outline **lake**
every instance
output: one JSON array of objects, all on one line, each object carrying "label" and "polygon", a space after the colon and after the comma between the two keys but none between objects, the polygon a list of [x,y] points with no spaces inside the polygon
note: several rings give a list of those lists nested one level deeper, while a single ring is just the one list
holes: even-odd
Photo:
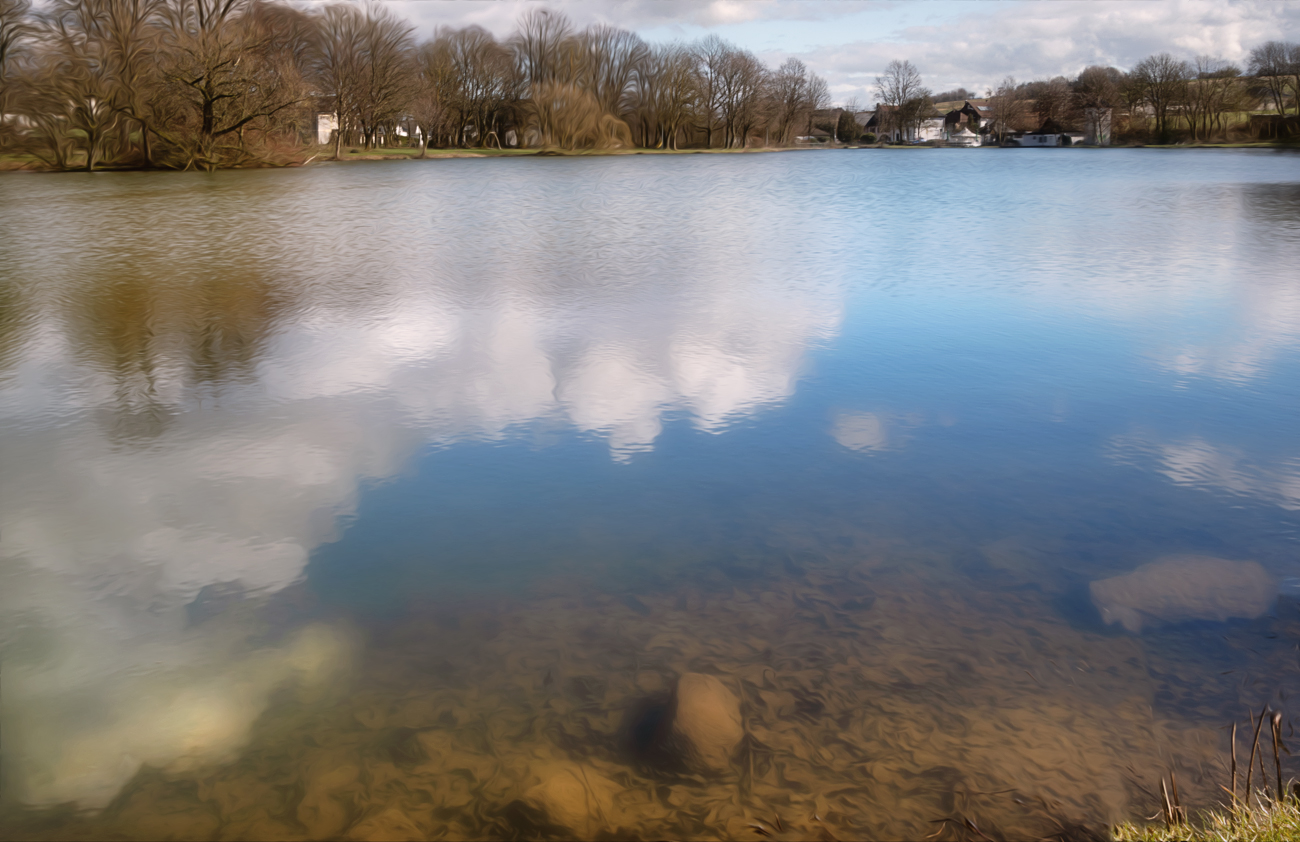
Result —
[{"label": "lake", "polygon": [[[439,839],[508,838],[976,838],[962,823],[1011,839],[1079,832],[1156,813],[1161,777],[1174,772],[1184,805],[1212,806],[1228,783],[1229,732],[1272,704],[1289,739],[1300,658],[1300,157],[1256,150],[914,150],[762,154],[433,160],[214,173],[7,174],[0,178],[0,633],[3,838]],[[671,738],[678,677],[714,675],[738,702],[744,735],[724,766],[705,771]]]}]

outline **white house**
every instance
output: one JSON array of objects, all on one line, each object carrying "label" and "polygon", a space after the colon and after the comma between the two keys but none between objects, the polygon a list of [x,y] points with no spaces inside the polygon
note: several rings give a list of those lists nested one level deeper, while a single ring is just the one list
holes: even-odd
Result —
[{"label": "white house", "polygon": [[318,144],[325,145],[331,141],[333,133],[338,129],[338,121],[337,114],[325,112],[316,113],[316,139]]},{"label": "white house", "polygon": [[1057,133],[1028,133],[1015,138],[1017,145],[1023,147],[1055,147],[1061,145],[1061,135]]},{"label": "white house", "polygon": [[914,125],[903,128],[888,125],[888,116],[893,107],[878,105],[874,112],[862,112],[870,115],[863,126],[866,131],[876,134],[879,138],[888,142],[897,143],[925,142],[942,140],[945,135],[945,126],[944,117],[940,115],[923,118],[918,126]]},{"label": "white house", "polygon": [[981,140],[980,136],[966,127],[962,127],[960,130],[948,133],[947,141],[949,145],[963,147],[977,147],[981,145]]},{"label": "white house", "polygon": [[945,136],[945,121],[942,115],[924,118],[916,131],[908,131],[912,135],[909,139],[921,142],[936,141],[943,140]]}]

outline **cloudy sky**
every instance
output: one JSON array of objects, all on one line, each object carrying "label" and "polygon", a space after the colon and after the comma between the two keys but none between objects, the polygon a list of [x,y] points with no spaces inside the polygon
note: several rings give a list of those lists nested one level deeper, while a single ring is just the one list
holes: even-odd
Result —
[{"label": "cloudy sky", "polygon": [[830,80],[834,96],[840,103],[856,95],[863,103],[870,101],[874,78],[891,59],[906,58],[918,66],[935,92],[962,86],[981,92],[1009,74],[1021,80],[1074,74],[1091,63],[1110,64],[1127,68],[1148,54],[1167,50],[1185,57],[1206,53],[1243,63],[1251,47],[1267,39],[1300,40],[1300,0],[912,0],[574,0],[539,4],[533,0],[388,0],[394,9],[418,24],[422,36],[438,25],[479,24],[498,34],[507,34],[520,14],[537,5],[563,11],[579,24],[606,22],[634,30],[650,41],[690,40],[712,32],[758,53],[773,65],[794,54]]}]

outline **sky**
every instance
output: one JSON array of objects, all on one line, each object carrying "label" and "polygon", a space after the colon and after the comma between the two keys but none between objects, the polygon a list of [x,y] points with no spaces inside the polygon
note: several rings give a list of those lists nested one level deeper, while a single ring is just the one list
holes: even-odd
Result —
[{"label": "sky", "polygon": [[893,58],[911,60],[935,93],[961,86],[981,94],[1009,75],[1021,81],[1075,74],[1090,64],[1108,64],[1127,69],[1149,54],[1166,51],[1186,59],[1205,53],[1244,65],[1251,47],[1270,39],[1300,41],[1300,0],[909,0],[575,0],[543,3],[536,0],[387,0],[387,5],[416,24],[419,37],[427,37],[436,26],[478,24],[502,37],[512,31],[518,17],[538,5],[565,13],[578,24],[610,23],[636,32],[651,42],[690,40],[713,33],[754,52],[774,67],[789,56],[798,57],[827,79],[837,104],[855,98],[866,106],[874,102],[874,79]]}]

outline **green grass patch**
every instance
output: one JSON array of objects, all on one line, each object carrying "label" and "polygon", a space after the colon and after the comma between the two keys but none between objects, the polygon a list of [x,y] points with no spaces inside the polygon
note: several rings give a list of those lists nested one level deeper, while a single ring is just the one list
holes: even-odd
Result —
[{"label": "green grass patch", "polygon": [[1138,825],[1128,822],[1113,829],[1116,842],[1163,842],[1167,840],[1187,840],[1191,842],[1235,842],[1249,840],[1264,842],[1293,842],[1300,839],[1300,804],[1293,798],[1281,803],[1271,801],[1252,808],[1229,809],[1204,812],[1193,820],[1168,826],[1161,824]]},{"label": "green grass patch", "polygon": [[[564,150],[557,149],[479,148],[432,148],[427,151],[428,158],[549,156],[578,157],[622,155],[744,154],[765,152],[792,151],[792,147],[752,147],[744,149],[681,149],[677,150],[632,148]],[[416,159],[421,157],[421,149],[407,147],[366,149],[355,146],[345,146],[340,150],[339,161],[358,160]],[[314,161],[333,160],[334,150],[332,146],[316,147]]]},{"label": "green grass patch", "polygon": [[0,153],[0,171],[26,169],[33,168],[42,162],[33,155],[10,153]]}]

